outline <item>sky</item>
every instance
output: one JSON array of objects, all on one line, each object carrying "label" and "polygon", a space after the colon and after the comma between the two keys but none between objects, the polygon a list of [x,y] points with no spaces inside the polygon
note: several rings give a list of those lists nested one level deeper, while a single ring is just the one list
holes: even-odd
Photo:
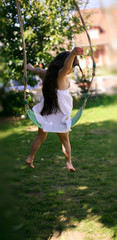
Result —
[{"label": "sky", "polygon": [[89,0],[89,3],[88,3],[86,8],[94,8],[105,7],[109,7],[115,5],[117,6],[117,0]]}]

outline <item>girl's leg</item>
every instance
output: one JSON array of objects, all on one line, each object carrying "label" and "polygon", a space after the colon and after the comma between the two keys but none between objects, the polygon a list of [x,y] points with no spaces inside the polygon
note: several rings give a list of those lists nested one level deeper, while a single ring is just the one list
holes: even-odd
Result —
[{"label": "girl's leg", "polygon": [[26,162],[26,163],[29,167],[34,168],[33,163],[33,161],[35,154],[39,148],[40,146],[45,140],[47,136],[47,132],[43,132],[43,130],[39,128],[38,129],[38,134],[34,141],[33,142],[31,148],[30,153],[25,162]]},{"label": "girl's leg", "polygon": [[66,161],[66,167],[68,171],[75,171],[75,169],[72,164],[71,159],[71,147],[69,139],[69,132],[65,133],[57,133],[57,134],[59,137],[62,144],[62,148],[64,155],[65,153]]}]

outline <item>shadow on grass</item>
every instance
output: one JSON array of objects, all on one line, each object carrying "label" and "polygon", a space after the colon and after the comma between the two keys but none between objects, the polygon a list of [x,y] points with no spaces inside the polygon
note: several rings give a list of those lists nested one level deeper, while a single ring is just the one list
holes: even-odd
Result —
[{"label": "shadow on grass", "polygon": [[116,164],[115,162],[117,154],[116,143],[116,136],[117,130],[115,122],[111,121],[107,121],[103,122],[95,123],[85,125],[83,124],[75,126],[70,134],[70,137],[72,149],[72,161],[77,170],[75,173],[68,173],[64,167],[65,165],[65,159],[61,152],[61,145],[56,135],[51,133],[48,136],[45,142],[37,153],[34,160],[35,169],[30,169],[25,166],[24,161],[28,154],[32,141],[37,133],[31,132],[25,132],[13,133],[1,141],[1,151],[2,155],[1,164],[1,175],[2,179],[1,186],[1,191],[2,195],[1,202],[1,211],[2,219],[1,223],[2,229],[2,239],[17,240],[34,240],[32,239],[44,240],[51,239],[51,236],[57,231],[60,236],[65,229],[75,229],[77,224],[84,220],[93,216],[97,216],[99,217],[98,221],[108,228],[114,229],[116,227],[115,204],[116,197],[115,184],[115,180],[117,173]]}]

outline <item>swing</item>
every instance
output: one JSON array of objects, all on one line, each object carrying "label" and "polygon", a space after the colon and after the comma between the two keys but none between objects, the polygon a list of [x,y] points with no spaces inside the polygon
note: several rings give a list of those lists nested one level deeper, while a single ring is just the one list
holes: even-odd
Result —
[{"label": "swing", "polygon": [[[25,110],[28,116],[32,122],[40,128],[42,129],[42,125],[37,121],[34,112],[30,109],[29,108],[28,103],[26,97],[27,78],[27,68],[26,70],[27,62],[25,46],[24,34],[23,27],[23,23],[22,19],[20,6],[19,1],[20,0],[16,0],[17,9],[19,22],[20,23],[20,27],[22,40],[24,56],[24,96]],[[77,123],[81,116],[84,108],[85,108],[86,103],[90,94],[91,85],[94,77],[95,76],[95,72],[96,66],[94,58],[93,50],[90,37],[85,24],[84,20],[82,16],[78,5],[75,0],[73,0],[74,4],[75,5],[79,15],[82,22],[82,24],[86,32],[88,39],[90,47],[91,53],[92,63],[92,75],[88,90],[85,96],[84,102],[80,109],[77,112],[72,118],[71,121],[71,127],[72,127]],[[79,64],[80,71],[81,70],[82,72],[82,70]]]}]

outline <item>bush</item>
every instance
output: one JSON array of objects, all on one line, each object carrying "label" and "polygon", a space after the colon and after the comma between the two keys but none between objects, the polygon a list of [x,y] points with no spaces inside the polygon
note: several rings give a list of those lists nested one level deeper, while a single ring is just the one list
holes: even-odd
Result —
[{"label": "bush", "polygon": [[[24,98],[24,92],[22,91],[18,92],[13,91],[6,93],[2,94],[2,96],[0,100],[1,102],[1,104],[3,108],[2,115],[5,116],[18,116],[25,115],[25,111]],[[31,94],[27,94],[27,98],[28,104],[32,104],[33,102],[33,98]]]},{"label": "bush", "polygon": [[[117,95],[112,95],[100,94],[98,95],[90,96],[88,100],[85,108],[89,108],[101,106],[106,106],[108,105],[117,103]],[[79,98],[74,98],[73,102],[74,106],[75,109],[79,109],[82,105],[84,102],[85,95],[83,96],[78,99]]]}]

